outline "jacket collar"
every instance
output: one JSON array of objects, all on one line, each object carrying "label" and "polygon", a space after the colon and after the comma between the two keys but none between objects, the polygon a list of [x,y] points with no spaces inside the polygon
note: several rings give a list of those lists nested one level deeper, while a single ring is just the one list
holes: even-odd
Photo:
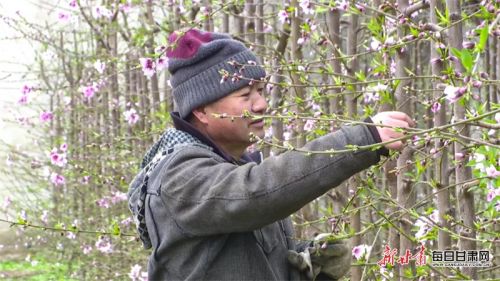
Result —
[{"label": "jacket collar", "polygon": [[249,153],[245,152],[240,160],[236,160],[230,155],[217,146],[214,141],[207,136],[198,131],[192,124],[181,118],[179,112],[171,112],[170,114],[173,121],[174,125],[177,130],[181,130],[185,132],[190,134],[198,139],[205,144],[213,148],[215,153],[216,153],[223,158],[228,162],[238,164],[242,164],[252,162],[260,163],[262,159],[260,151]]}]

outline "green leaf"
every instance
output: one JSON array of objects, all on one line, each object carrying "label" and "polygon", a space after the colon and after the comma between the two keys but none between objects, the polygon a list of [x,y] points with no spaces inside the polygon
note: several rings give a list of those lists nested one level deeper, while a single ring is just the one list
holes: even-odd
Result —
[{"label": "green leaf", "polygon": [[481,53],[484,49],[486,45],[488,39],[489,33],[489,26],[490,25],[486,24],[485,25],[480,31],[480,38],[479,42],[476,47],[478,52]]},{"label": "green leaf", "polygon": [[448,13],[448,10],[447,9],[445,15],[443,15],[437,8],[435,10],[440,22],[440,24],[445,25],[443,26],[448,26],[450,22]]},{"label": "green leaf", "polygon": [[472,71],[473,63],[473,58],[470,50],[466,49],[462,49],[461,53],[461,57],[460,59],[462,64],[467,71],[468,72],[470,73]]},{"label": "green leaf", "polygon": [[113,235],[117,235],[117,236],[121,234],[121,230],[117,222],[118,221],[113,221],[112,224],[112,229],[111,231]]},{"label": "green leaf", "polygon": [[452,51],[453,55],[459,59],[461,58],[461,51],[455,48],[451,48],[451,53]]},{"label": "green leaf", "polygon": [[358,80],[362,82],[366,80],[366,77],[363,71],[358,71],[360,72],[356,72],[355,75]]},{"label": "green leaf", "polygon": [[419,29],[414,28],[410,27],[410,33],[415,36],[418,37],[420,32]]}]

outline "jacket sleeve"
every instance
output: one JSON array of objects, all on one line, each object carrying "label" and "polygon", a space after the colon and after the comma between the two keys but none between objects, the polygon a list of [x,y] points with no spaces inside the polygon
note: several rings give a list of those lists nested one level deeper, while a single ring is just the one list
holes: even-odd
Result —
[{"label": "jacket sleeve", "polygon": [[[250,163],[240,166],[226,162],[212,152],[196,146],[189,146],[173,153],[169,161],[162,167],[155,184],[158,194],[179,227],[184,233],[194,235],[206,235],[254,230],[286,217],[356,173],[378,162],[379,156],[376,151],[364,150],[339,154],[313,154],[309,155],[299,152],[291,151],[266,159],[259,164]],[[306,144],[303,149],[314,151],[323,151],[333,149],[342,149],[348,144],[361,146],[376,143],[367,126],[347,126],[336,132],[326,135]]]}]

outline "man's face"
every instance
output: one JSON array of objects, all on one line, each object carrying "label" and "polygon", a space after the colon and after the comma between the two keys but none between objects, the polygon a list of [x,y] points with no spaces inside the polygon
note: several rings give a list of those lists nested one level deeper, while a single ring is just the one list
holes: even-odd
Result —
[{"label": "man's face", "polygon": [[251,118],[222,118],[213,116],[213,114],[226,114],[229,116],[240,116],[246,112],[253,116],[264,114],[267,108],[266,99],[263,97],[264,83],[255,83],[251,86],[248,86],[238,90],[223,98],[204,107],[208,118],[206,126],[207,133],[216,143],[225,147],[237,148],[241,147],[245,148],[251,144],[250,137],[251,133],[263,139],[265,133],[264,128],[264,120]]}]

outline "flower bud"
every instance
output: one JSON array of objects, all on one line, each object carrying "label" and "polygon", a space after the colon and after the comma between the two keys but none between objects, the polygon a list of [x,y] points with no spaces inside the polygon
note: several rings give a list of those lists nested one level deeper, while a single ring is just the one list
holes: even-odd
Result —
[{"label": "flower bud", "polygon": [[482,82],[478,80],[474,80],[472,83],[472,86],[475,88],[480,88],[482,86]]},{"label": "flower bud", "polygon": [[475,43],[471,41],[465,41],[462,43],[462,47],[465,49],[473,49],[475,47]]},{"label": "flower bud", "polygon": [[495,12],[495,8],[493,4],[491,3],[489,3],[486,7],[486,8],[489,13],[493,13]]}]

